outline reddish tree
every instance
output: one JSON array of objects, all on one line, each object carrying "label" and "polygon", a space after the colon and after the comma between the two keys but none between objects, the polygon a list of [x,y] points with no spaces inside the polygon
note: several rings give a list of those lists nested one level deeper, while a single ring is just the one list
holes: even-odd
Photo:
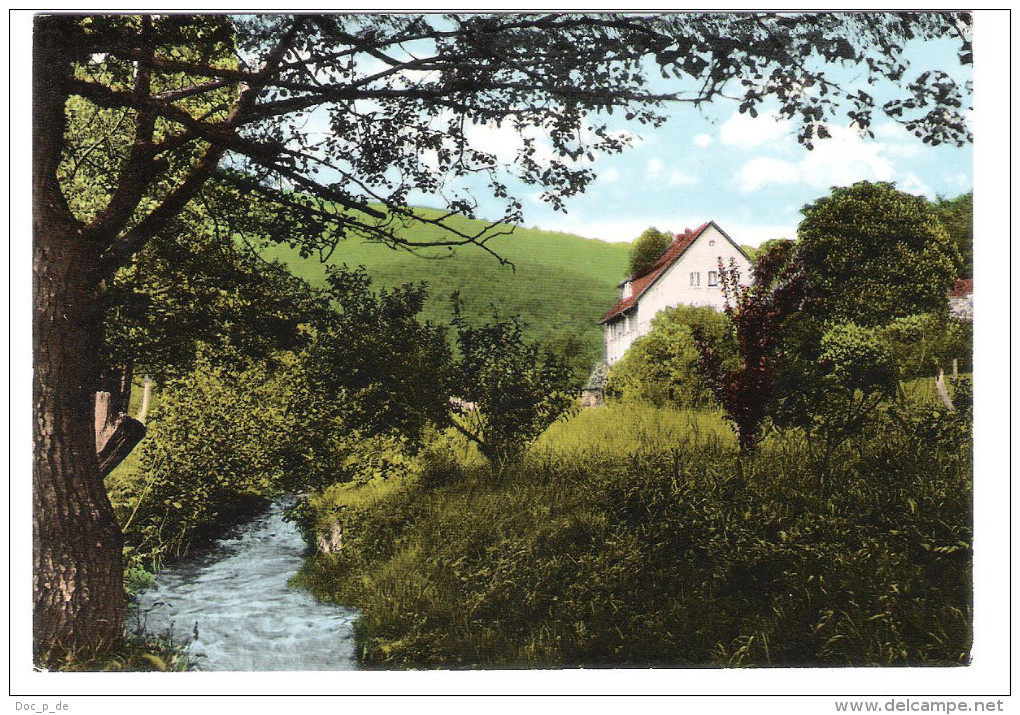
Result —
[{"label": "reddish tree", "polygon": [[775,243],[759,256],[753,269],[754,284],[742,284],[739,270],[732,258],[727,268],[720,260],[720,281],[726,300],[725,313],[732,326],[740,357],[740,366],[734,371],[725,370],[704,330],[699,326],[693,326],[692,330],[700,356],[699,366],[709,388],[723,408],[737,435],[741,452],[748,453],[755,451],[774,398],[774,375],[773,364],[781,337],[781,326],[784,319],[800,307],[807,294],[807,283],[801,269],[790,260],[793,254],[793,242],[784,241]]}]

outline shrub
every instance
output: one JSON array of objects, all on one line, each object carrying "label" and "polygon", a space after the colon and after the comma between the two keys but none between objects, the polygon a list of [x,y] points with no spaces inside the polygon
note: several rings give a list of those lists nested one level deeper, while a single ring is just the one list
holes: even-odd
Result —
[{"label": "shrub", "polygon": [[904,380],[935,375],[940,369],[948,372],[953,359],[957,359],[959,367],[964,370],[969,370],[972,364],[973,340],[972,324],[951,320],[945,310],[936,312],[901,317],[894,320],[882,328],[881,336],[899,369],[900,378]]},{"label": "shrub", "polygon": [[127,543],[148,563],[184,554],[192,541],[213,534],[220,523],[278,493],[285,482],[286,439],[295,430],[288,418],[284,384],[289,383],[286,363],[252,362],[240,371],[214,364],[205,356],[198,357],[195,370],[162,386],[160,403],[151,416],[148,436],[140,445],[139,468],[134,480],[117,489],[117,507]]},{"label": "shrub", "polygon": [[700,325],[719,347],[727,364],[732,368],[735,357],[726,317],[706,307],[679,306],[664,310],[654,317],[650,332],[637,339],[620,360],[611,367],[606,386],[607,394],[623,400],[645,402],[660,407],[670,406],[678,408],[707,406],[712,403],[712,395],[698,372],[699,355],[690,326]]},{"label": "shrub", "polygon": [[541,350],[523,339],[523,324],[515,317],[504,319],[494,316],[492,321],[480,326],[470,326],[461,314],[459,297],[454,295],[455,316],[453,322],[459,356],[452,366],[452,384],[457,399],[447,423],[473,442],[488,462],[493,475],[499,476],[521,460],[527,448],[550,425],[566,413],[574,402],[569,390],[571,375],[570,367],[558,356]]}]

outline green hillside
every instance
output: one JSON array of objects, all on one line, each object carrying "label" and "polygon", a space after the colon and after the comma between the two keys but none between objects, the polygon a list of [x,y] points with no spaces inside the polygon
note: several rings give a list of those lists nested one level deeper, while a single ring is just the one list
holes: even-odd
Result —
[{"label": "green hillside", "polygon": [[[601,331],[596,322],[617,298],[616,284],[625,276],[630,244],[607,242],[534,229],[516,228],[512,234],[495,238],[487,245],[514,265],[502,266],[495,258],[476,246],[433,249],[424,257],[377,244],[353,241],[341,242],[328,263],[365,267],[378,287],[392,287],[408,282],[427,282],[430,298],[424,317],[445,324],[452,315],[449,297],[459,289],[468,318],[482,320],[491,315],[493,306],[502,316],[519,315],[528,326],[531,339],[573,354],[579,370],[587,369],[601,353]],[[297,251],[284,245],[268,248],[264,255],[285,262],[293,272],[317,286],[322,284],[326,266],[316,258],[302,258]],[[403,230],[404,237],[418,241],[441,238],[439,230],[426,225]],[[462,218],[457,220],[466,232],[479,229],[483,222]]]}]

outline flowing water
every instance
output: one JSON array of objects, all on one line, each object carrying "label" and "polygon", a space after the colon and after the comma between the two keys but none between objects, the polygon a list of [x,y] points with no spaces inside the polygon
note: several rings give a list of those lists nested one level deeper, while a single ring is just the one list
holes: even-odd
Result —
[{"label": "flowing water", "polygon": [[135,615],[149,633],[162,634],[170,630],[176,643],[193,639],[190,652],[199,670],[220,671],[284,670],[297,671],[324,670],[347,670],[356,668],[352,630],[356,612],[320,602],[305,591],[288,587],[286,582],[301,566],[307,549],[295,524],[283,520],[286,503],[275,503],[266,513],[236,528],[208,548],[192,554],[157,573],[155,585],[140,595]]}]

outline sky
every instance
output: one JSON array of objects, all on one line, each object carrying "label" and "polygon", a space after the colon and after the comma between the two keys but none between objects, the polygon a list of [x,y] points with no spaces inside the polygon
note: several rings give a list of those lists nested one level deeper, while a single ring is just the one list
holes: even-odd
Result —
[{"label": "sky", "polygon": [[[599,176],[584,194],[568,201],[566,214],[557,212],[540,200],[537,188],[516,186],[517,196],[524,198],[525,225],[611,241],[630,241],[650,226],[675,233],[713,219],[738,243],[756,245],[770,238],[795,237],[802,207],[829,193],[830,188],[864,180],[894,182],[899,189],[933,199],[939,196],[949,198],[973,190],[972,147],[928,146],[876,109],[873,139],[863,137],[848,126],[830,125],[831,139],[818,141],[810,152],[796,142],[796,127],[766,110],[754,119],[737,111],[737,102],[722,100],[701,110],[683,104],[665,108],[669,121],[657,129],[617,122],[611,127],[633,134],[633,146],[621,154],[599,156],[593,166]],[[969,78],[969,68],[960,68],[951,42],[909,45],[910,79],[926,69],[942,68],[961,83]],[[476,140],[489,149],[512,151],[513,138],[508,129],[476,128]],[[868,91],[861,68],[845,67],[830,74]],[[500,215],[500,209],[484,200],[480,189],[481,216],[492,218]],[[428,196],[420,199],[429,206]]]}]

